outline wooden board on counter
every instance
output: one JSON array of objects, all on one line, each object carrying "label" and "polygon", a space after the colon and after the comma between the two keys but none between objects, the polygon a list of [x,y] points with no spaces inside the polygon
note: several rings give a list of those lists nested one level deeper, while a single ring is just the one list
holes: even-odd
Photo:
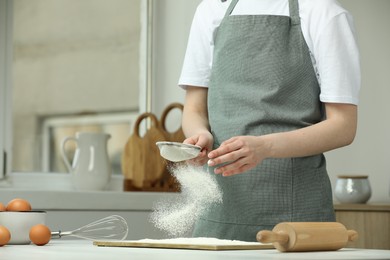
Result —
[{"label": "wooden board on counter", "polygon": [[182,249],[207,250],[251,250],[270,249],[274,249],[273,244],[264,244],[257,242],[231,241],[231,243],[226,240],[216,240],[211,243],[207,242],[209,243],[199,241],[199,242],[189,239],[187,243],[186,241],[180,242],[175,242],[173,238],[172,240],[167,239],[163,240],[144,239],[142,240],[134,240],[112,241],[94,241],[93,244],[97,246],[116,247],[130,247],[153,248]]},{"label": "wooden board on counter", "polygon": [[[160,155],[159,150],[155,143],[158,141],[163,141],[166,139],[162,129],[161,128],[158,120],[154,114],[150,113],[142,113],[137,119],[134,125],[133,133],[126,143],[122,156],[122,172],[126,180],[127,179],[132,180],[132,185],[141,190],[145,182],[153,183],[158,181],[162,176],[165,170],[166,164],[164,159]],[[140,133],[140,126],[142,122],[148,118],[151,120],[151,124],[143,136]]]}]

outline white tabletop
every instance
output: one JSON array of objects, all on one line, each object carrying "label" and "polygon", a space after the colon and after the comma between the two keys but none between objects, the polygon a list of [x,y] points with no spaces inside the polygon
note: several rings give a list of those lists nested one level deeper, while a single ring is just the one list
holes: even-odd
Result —
[{"label": "white tabletop", "polygon": [[58,260],[67,259],[76,260],[80,259],[87,260],[115,260],[119,259],[144,260],[150,259],[165,260],[173,260],[177,259],[184,260],[222,260],[243,259],[247,260],[280,259],[308,259],[312,260],[335,259],[390,259],[390,250],[343,249],[338,251],[320,252],[292,253],[282,253],[275,250],[265,249],[267,250],[244,250],[216,251],[198,250],[176,249],[127,248],[111,247],[102,247],[94,246],[91,241],[79,240],[53,240],[45,246],[25,245],[7,245],[0,248],[0,259],[25,260],[25,259],[34,260]]}]

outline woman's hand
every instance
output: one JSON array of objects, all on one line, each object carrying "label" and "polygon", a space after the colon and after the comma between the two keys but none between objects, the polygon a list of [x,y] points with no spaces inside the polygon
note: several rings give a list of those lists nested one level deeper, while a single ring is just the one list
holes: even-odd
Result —
[{"label": "woman's hand", "polygon": [[220,147],[212,151],[208,155],[209,159],[208,164],[210,166],[216,166],[220,164],[225,164],[222,166],[217,168],[213,171],[217,174],[221,174],[224,176],[228,176],[236,174],[242,173],[253,168],[260,163],[267,157],[269,149],[268,150],[267,145],[263,138],[259,136],[238,136],[227,140],[220,145]]},{"label": "woman's hand", "polygon": [[188,163],[199,166],[204,165],[208,160],[208,152],[211,151],[213,144],[213,137],[211,133],[209,132],[204,132],[190,137],[184,140],[183,143],[195,145],[199,146],[202,148],[200,153],[199,156],[193,159],[187,161]]}]

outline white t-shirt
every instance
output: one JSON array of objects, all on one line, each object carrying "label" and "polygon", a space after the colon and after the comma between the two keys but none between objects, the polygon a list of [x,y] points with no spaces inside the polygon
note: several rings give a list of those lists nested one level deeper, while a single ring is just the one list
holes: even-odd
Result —
[{"label": "white t-shirt", "polygon": [[[356,42],[352,16],[335,0],[299,0],[299,10],[303,35],[310,50],[313,64],[321,87],[320,100],[324,102],[358,104],[360,84],[360,68],[358,47]],[[190,86],[208,87],[212,63],[215,30],[219,25],[231,1],[222,2],[218,0],[203,0],[199,5],[193,19],[179,85],[183,88]],[[280,15],[289,16],[289,5],[288,0],[239,0],[231,15]]]}]

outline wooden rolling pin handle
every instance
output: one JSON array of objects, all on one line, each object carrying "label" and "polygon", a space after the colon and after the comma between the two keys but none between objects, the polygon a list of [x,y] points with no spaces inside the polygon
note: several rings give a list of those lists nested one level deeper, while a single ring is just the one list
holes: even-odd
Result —
[{"label": "wooden rolling pin handle", "polygon": [[258,242],[265,243],[272,243],[277,242],[281,244],[284,244],[288,242],[289,238],[288,234],[286,234],[282,232],[276,232],[265,230],[263,230],[258,232],[256,237]]},{"label": "wooden rolling pin handle", "polygon": [[347,230],[348,237],[348,241],[356,241],[358,238],[358,233],[354,230]]}]

